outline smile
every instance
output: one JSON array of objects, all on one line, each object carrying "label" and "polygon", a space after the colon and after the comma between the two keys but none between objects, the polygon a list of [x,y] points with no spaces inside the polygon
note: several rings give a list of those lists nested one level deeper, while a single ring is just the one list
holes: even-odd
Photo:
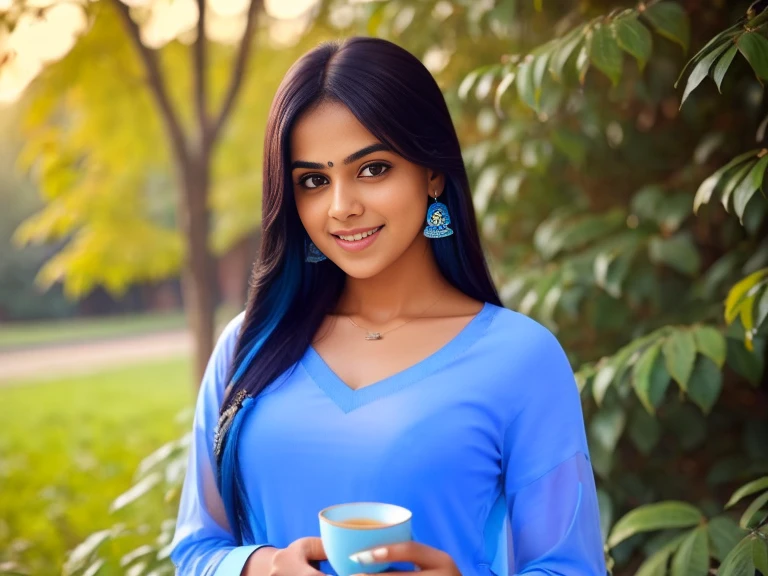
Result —
[{"label": "smile", "polygon": [[335,240],[338,245],[347,251],[353,252],[363,250],[369,246],[378,238],[378,234],[383,227],[382,225],[378,227],[364,232],[357,233],[352,235],[341,235],[333,234]]},{"label": "smile", "polygon": [[341,239],[350,242],[359,241],[367,237],[372,235],[377,232],[382,228],[378,227],[371,230],[365,232],[352,235],[334,235]]}]

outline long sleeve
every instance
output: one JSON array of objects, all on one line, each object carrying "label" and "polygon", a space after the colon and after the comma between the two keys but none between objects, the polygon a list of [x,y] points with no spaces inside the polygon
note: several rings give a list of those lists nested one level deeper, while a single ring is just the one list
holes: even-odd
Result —
[{"label": "long sleeve", "polygon": [[231,534],[222,500],[217,487],[214,473],[213,436],[224,391],[229,365],[232,360],[238,330],[242,320],[242,313],[229,323],[221,335],[212,354],[203,377],[196,405],[187,473],[184,481],[171,556],[178,576],[239,576],[249,556],[261,546],[237,546]]},{"label": "long sleeve", "polygon": [[542,330],[537,336],[533,354],[526,360],[527,371],[526,397],[506,429],[503,450],[504,487],[510,529],[508,547],[508,573],[534,576],[606,576],[594,475],[590,464],[579,394],[568,359],[556,339],[547,331]]}]

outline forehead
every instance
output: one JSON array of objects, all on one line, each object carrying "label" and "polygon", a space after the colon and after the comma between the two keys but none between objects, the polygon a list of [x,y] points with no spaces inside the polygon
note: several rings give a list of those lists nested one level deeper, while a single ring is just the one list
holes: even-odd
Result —
[{"label": "forehead", "polygon": [[345,105],[335,102],[325,102],[301,115],[295,123],[290,135],[291,159],[321,162],[338,161],[352,153],[378,141],[357,119]]}]

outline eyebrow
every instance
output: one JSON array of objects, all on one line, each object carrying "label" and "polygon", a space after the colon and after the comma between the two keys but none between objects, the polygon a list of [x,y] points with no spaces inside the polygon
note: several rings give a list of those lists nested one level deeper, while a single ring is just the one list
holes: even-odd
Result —
[{"label": "eyebrow", "polygon": [[[392,151],[389,147],[382,143],[377,143],[366,147],[350,155],[343,160],[343,164],[347,165],[372,153],[379,151]],[[294,161],[291,165],[291,171],[292,171],[298,168],[317,169],[325,169],[327,165],[320,163],[303,161],[299,160],[300,161]]]}]

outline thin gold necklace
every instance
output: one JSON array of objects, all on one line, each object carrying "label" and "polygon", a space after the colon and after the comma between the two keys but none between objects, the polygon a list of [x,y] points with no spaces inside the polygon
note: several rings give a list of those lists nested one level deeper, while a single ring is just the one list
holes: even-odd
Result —
[{"label": "thin gold necklace", "polygon": [[383,332],[375,332],[359,325],[353,321],[351,317],[347,316],[347,319],[356,327],[366,331],[365,340],[382,340],[383,335],[398,329],[412,321],[423,317],[425,313],[429,310],[441,299],[439,295],[438,298],[422,311],[420,315],[410,319],[395,327]]}]

